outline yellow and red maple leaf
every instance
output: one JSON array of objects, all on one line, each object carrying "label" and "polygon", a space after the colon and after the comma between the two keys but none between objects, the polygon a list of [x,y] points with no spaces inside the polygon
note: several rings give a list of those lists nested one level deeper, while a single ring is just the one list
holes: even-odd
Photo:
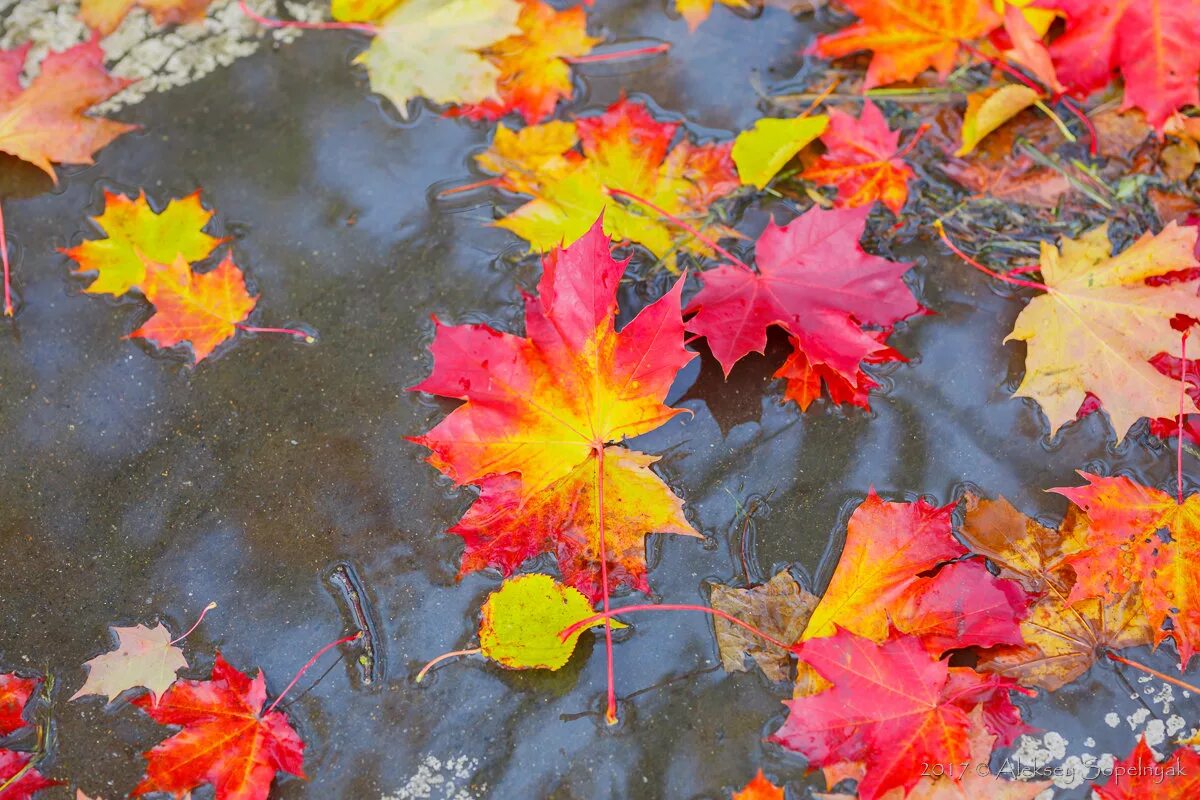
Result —
[{"label": "yellow and red maple leaf", "polygon": [[861,51],[873,51],[864,84],[866,89],[894,82],[911,80],[928,68],[935,68],[942,79],[948,76],[964,43],[983,37],[1000,25],[1001,20],[986,0],[843,0],[843,4],[861,19],[845,29],[817,38],[809,51],[826,58],[835,58]]},{"label": "yellow and red maple leaf", "polygon": [[157,26],[197,22],[204,19],[206,10],[213,0],[81,0],[79,17],[89,27],[105,37],[117,28],[134,6],[138,6],[149,12]]},{"label": "yellow and red maple leaf", "polygon": [[131,81],[111,76],[104,67],[104,55],[96,38],[64,51],[51,53],[43,60],[39,74],[23,89],[20,82],[29,46],[0,52],[0,150],[37,166],[57,182],[53,164],[90,164],[96,151],[137,126],[87,115],[89,109],[125,88]]},{"label": "yellow and red maple leaf", "polygon": [[882,113],[871,101],[865,99],[861,113],[857,119],[845,112],[835,109],[829,112],[829,125],[820,138],[828,151],[800,175],[813,183],[837,186],[836,207],[858,207],[880,201],[895,214],[899,214],[908,197],[908,182],[916,175],[899,155],[899,131],[890,130]]},{"label": "yellow and red maple leaf", "polygon": [[[708,205],[736,190],[740,184],[730,152],[732,142],[699,144],[684,140],[671,147],[680,124],[658,122],[643,104],[623,98],[600,115],[580,118],[573,123],[552,122],[522,131],[517,137],[497,135],[497,144],[477,160],[486,169],[499,169],[503,187],[531,195],[533,199],[495,223],[528,241],[535,250],[547,251],[565,241],[578,239],[602,213],[605,232],[615,239],[639,243],[673,267],[677,250],[710,256],[710,248],[687,233],[672,228],[660,213],[634,201],[629,204],[614,201],[608,192],[613,189],[653,203],[667,213],[685,220],[711,239],[730,234],[726,227],[708,221]],[[556,154],[549,144],[564,145]]]},{"label": "yellow and red maple leaf", "polygon": [[168,348],[184,343],[190,344],[195,364],[208,357],[218,345],[232,337],[256,305],[257,297],[249,294],[242,271],[235,264],[231,254],[227,254],[218,267],[208,272],[198,273],[192,271],[182,256],[167,264],[148,265],[143,290],[146,297],[155,307],[155,314],[129,336],[136,338],[145,338],[160,348]]},{"label": "yellow and red maple leaf", "polygon": [[680,304],[681,282],[618,331],[615,326],[617,286],[626,264],[614,261],[599,219],[582,239],[547,256],[537,295],[526,298],[526,336],[503,333],[484,325],[439,326],[432,347],[434,372],[412,389],[466,401],[428,433],[413,440],[431,449],[430,462],[458,484],[481,485],[481,497],[452,531],[464,538],[463,573],[490,565],[508,575],[526,559],[544,552],[555,553],[564,581],[594,600],[607,590],[623,584],[646,590],[644,536],[652,532],[698,535],[683,516],[682,503],[650,468],[656,458],[621,446],[621,441],[653,430],[681,412],[663,404],[676,373],[695,355],[684,348]]},{"label": "yellow and red maple leaf", "polygon": [[761,769],[755,775],[740,791],[733,792],[731,800],[785,800],[784,790],[767,779]]},{"label": "yellow and red maple leaf", "polygon": [[790,715],[771,740],[804,756],[812,768],[847,763],[862,763],[864,771],[857,790],[861,800],[878,800],[899,787],[905,794],[921,781],[923,769],[930,764],[961,764],[973,758],[971,712],[980,707],[985,726],[1004,745],[1026,729],[1008,695],[1017,687],[1010,679],[953,666],[929,653],[919,639],[892,629],[880,644],[838,627],[832,635],[802,642],[793,647],[798,658],[831,684],[827,690],[787,701]]},{"label": "yellow and red maple leaf", "polygon": [[1102,786],[1092,786],[1093,791],[1101,800],[1190,800],[1200,795],[1200,754],[1190,747],[1181,747],[1164,760],[1158,760],[1142,735],[1130,755],[1114,764],[1108,781]]},{"label": "yellow and red maple leaf", "polygon": [[267,698],[265,676],[260,672],[252,679],[227,663],[218,652],[209,681],[178,680],[156,703],[144,695],[132,702],[160,724],[182,726],[183,730],[146,752],[147,774],[130,795],[139,796],[154,792],[169,792],[179,797],[207,783],[215,787],[215,800],[266,800],[272,782],[277,772],[287,772],[302,777],[304,744],[282,711],[262,710]]},{"label": "yellow and red maple leaf", "polygon": [[516,110],[529,126],[552,116],[560,100],[572,98],[574,90],[569,59],[585,55],[602,39],[588,35],[586,13],[581,6],[560,11],[540,0],[521,0],[521,11],[517,24],[521,32],[488,47],[484,53],[499,71],[496,86],[496,96],[475,104],[455,106],[447,112],[447,116],[460,116],[475,120],[497,120]]},{"label": "yellow and red maple leaf", "polygon": [[1066,559],[1078,576],[1070,597],[1072,601],[1093,597],[1108,602],[1128,592],[1135,591],[1152,626],[1155,646],[1172,637],[1180,656],[1181,669],[1185,669],[1200,644],[1200,495],[1190,495],[1181,502],[1158,489],[1141,485],[1125,477],[1104,477],[1081,472],[1088,483],[1084,486],[1053,489],[1083,510],[1087,523],[1084,548]]}]

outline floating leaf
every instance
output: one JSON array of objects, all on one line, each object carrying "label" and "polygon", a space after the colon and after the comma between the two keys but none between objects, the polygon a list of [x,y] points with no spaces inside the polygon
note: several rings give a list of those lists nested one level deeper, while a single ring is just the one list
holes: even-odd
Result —
[{"label": "floating leaf", "polygon": [[46,779],[37,769],[28,766],[33,759],[33,754],[4,749],[0,749],[0,784],[7,787],[0,796],[5,800],[31,800],[40,791],[60,784],[60,782]]},{"label": "floating leaf", "polygon": [[140,624],[132,627],[111,627],[119,641],[116,649],[89,660],[84,666],[89,670],[85,683],[69,700],[74,700],[87,695],[104,695],[110,703],[127,690],[138,687],[148,689],[154,702],[174,683],[177,673],[188,666],[181,649],[172,645],[172,635],[162,623],[152,629]]},{"label": "floating leaf", "polygon": [[25,709],[40,683],[40,678],[25,678],[14,673],[0,674],[0,738],[28,727],[30,723],[24,717]]},{"label": "floating leaf", "polygon": [[115,30],[135,5],[150,13],[156,25],[160,26],[198,22],[204,19],[206,10],[212,0],[82,0],[79,14],[82,21],[102,36],[106,36]]},{"label": "floating leaf", "polygon": [[900,156],[898,144],[900,133],[890,129],[878,106],[865,99],[858,119],[836,109],[830,111],[828,128],[820,138],[827,151],[800,176],[815,183],[837,186],[836,207],[851,208],[869,205],[879,200],[894,213],[899,215],[908,197],[908,183],[915,174]]},{"label": "floating leaf", "polygon": [[709,16],[715,3],[719,1],[723,5],[732,8],[747,10],[752,8],[748,0],[675,0],[675,10],[685,19],[690,31],[694,32]]},{"label": "floating leaf", "polygon": [[1167,758],[1160,761],[1146,743],[1145,736],[1140,736],[1134,750],[1124,759],[1113,764],[1111,776],[1105,785],[1091,787],[1101,800],[1191,800],[1200,794],[1200,754],[1188,747],[1179,747]]},{"label": "floating leaf", "polygon": [[740,791],[733,793],[731,800],[785,800],[784,790],[774,784],[766,778],[760,768],[754,778]]},{"label": "floating leaf", "polygon": [[[803,589],[788,572],[782,571],[760,586],[737,588],[718,584],[711,587],[710,602],[713,608],[731,615],[784,642],[795,642],[800,638],[818,601],[816,597]],[[745,658],[750,655],[769,680],[781,682],[789,679],[792,661],[790,652],[770,643],[725,619],[714,618],[716,640],[724,669],[728,672],[746,672]]]},{"label": "floating leaf", "polygon": [[960,156],[970,153],[983,138],[1024,110],[1034,105],[1040,98],[1039,93],[1033,89],[1019,84],[1008,84],[1002,87],[969,94],[967,98],[967,108],[964,115],[961,136],[961,145],[955,155]]},{"label": "floating leaf", "polygon": [[738,134],[732,148],[732,157],[736,165],[741,182],[763,189],[796,154],[823,133],[829,124],[830,118],[824,115],[816,115],[785,119],[764,118],[757,121],[751,129]]}]

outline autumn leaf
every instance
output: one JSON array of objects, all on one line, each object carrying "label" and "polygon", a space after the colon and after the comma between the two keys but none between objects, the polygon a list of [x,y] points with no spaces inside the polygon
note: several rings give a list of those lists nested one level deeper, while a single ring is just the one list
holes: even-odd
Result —
[{"label": "autumn leaf", "polygon": [[144,191],[135,199],[104,191],[104,211],[92,220],[107,238],[86,240],[77,246],[60,251],[77,263],[76,273],[95,272],[97,277],[84,291],[91,293],[104,293],[119,296],[135,288],[141,288],[146,278],[146,261],[167,264],[174,262],[177,256],[190,263],[201,261],[224,241],[202,232],[214,214],[202,206],[199,191],[182,199],[171,200],[161,212],[156,212],[147,201]]},{"label": "autumn leaf", "polygon": [[[867,325],[889,331],[894,324],[923,311],[901,278],[911,265],[867,254],[858,243],[865,229],[869,209],[864,209],[828,210],[813,208],[783,227],[771,223],[761,235],[756,246],[756,273],[743,265],[726,264],[699,274],[702,288],[688,306],[688,330],[707,338],[708,346],[727,375],[737,361],[752,352],[764,352],[769,326],[780,326],[791,336],[795,355],[803,354],[804,362],[790,361],[776,376],[807,380],[814,369],[834,396],[851,398],[856,405],[868,406],[865,389],[875,385],[862,369],[862,364],[904,359],[880,340],[878,331],[864,330]],[[811,391],[789,389],[789,395],[811,401]]]},{"label": "autumn leaf", "polygon": [[188,666],[181,649],[173,645],[171,632],[161,623],[152,629],[140,624],[132,627],[111,627],[118,640],[118,648],[87,661],[88,677],[84,684],[69,700],[74,700],[87,695],[104,695],[110,703],[124,692],[133,688],[149,689],[154,702],[174,683],[177,673]]},{"label": "autumn leaf", "polygon": [[783,789],[775,785],[764,776],[763,772],[760,768],[754,777],[743,789],[732,794],[731,800],[785,800],[785,794]]},{"label": "autumn leaf", "polygon": [[[507,578],[498,590],[491,593],[483,605],[479,635],[482,654],[509,669],[543,669],[556,670],[565,665],[574,651],[583,628],[576,629],[564,640],[559,633],[594,615],[592,604],[576,589],[558,583],[548,575],[533,573]],[[627,627],[613,619],[610,624],[613,629]],[[603,620],[598,620],[593,624],[603,626]]]},{"label": "autumn leaf", "polygon": [[1111,777],[1105,785],[1091,787],[1100,800],[1190,800],[1200,794],[1200,754],[1188,747],[1180,747],[1166,759],[1159,761],[1146,743],[1145,737],[1141,736],[1132,752],[1124,759],[1113,764]]},{"label": "autumn leaf", "polygon": [[[1169,324],[1178,313],[1200,319],[1199,276],[1151,284],[1146,281],[1200,266],[1194,254],[1197,229],[1170,223],[1157,236],[1147,233],[1118,255],[1112,255],[1106,226],[1097,227],[1075,240],[1063,239],[1060,249],[1043,242],[1040,267],[1047,293],[1034,297],[1021,312],[1007,340],[1027,341],[1026,373],[1015,394],[1036,400],[1049,420],[1052,435],[1074,416],[1089,392],[1100,399],[1120,440],[1137,418],[1176,416],[1180,401],[1178,384],[1149,363],[1159,353],[1179,352],[1180,336]],[[1187,411],[1198,410],[1189,400]]]},{"label": "autumn leaf", "polygon": [[1099,598],[1107,602],[1136,588],[1153,629],[1155,646],[1169,637],[1175,640],[1183,670],[1200,644],[1200,495],[1190,495],[1181,502],[1156,488],[1142,486],[1125,477],[1105,477],[1080,472],[1088,482],[1086,486],[1052,489],[1079,507],[1087,517],[1086,548],[1066,558],[1078,576],[1069,598]]},{"label": "autumn leaf", "polygon": [[600,220],[582,239],[547,256],[537,296],[526,298],[526,336],[502,333],[484,325],[438,326],[433,344],[433,374],[412,389],[466,401],[427,434],[413,440],[431,449],[430,463],[459,484],[481,485],[482,495],[452,531],[464,538],[463,573],[490,566],[509,576],[524,560],[546,551],[556,554],[563,580],[593,600],[620,584],[646,591],[645,534],[656,532],[698,536],[682,514],[682,503],[649,468],[656,458],[621,446],[621,441],[655,429],[680,412],[662,404],[675,375],[694,355],[685,349],[679,306],[682,283],[643,310],[618,332],[615,327],[617,286],[626,264],[614,261]]},{"label": "autumn leaf", "polygon": [[587,55],[602,39],[588,36],[586,13],[581,6],[560,11],[540,0],[519,0],[522,8],[517,22],[520,32],[486,48],[486,57],[498,70],[496,99],[486,99],[479,103],[456,106],[447,112],[447,116],[460,116],[475,120],[497,120],[514,111],[520,113],[526,124],[531,125],[552,116],[559,101],[572,98],[574,91],[570,65],[566,59]]},{"label": "autumn leaf", "polygon": [[1118,68],[1125,82],[1124,108],[1142,108],[1152,126],[1160,130],[1172,114],[1185,106],[1200,105],[1200,88],[1196,85],[1200,72],[1200,51],[1193,46],[1194,32],[1200,29],[1200,3],[1190,0],[1178,2],[1096,2],[1092,0],[1054,0],[1045,4],[1061,12],[1066,21],[1065,31],[1051,43],[1050,50],[1060,79],[1076,95],[1085,96],[1108,85]]},{"label": "autumn leaf", "polygon": [[94,153],[136,126],[87,115],[88,110],[125,88],[131,81],[111,76],[103,66],[104,56],[97,38],[66,50],[51,53],[42,61],[40,73],[23,89],[20,80],[29,46],[0,53],[0,151],[36,165],[58,183],[53,163],[91,164]]},{"label": "autumn leaf", "polygon": [[14,673],[0,674],[0,738],[28,727],[30,723],[24,717],[25,709],[41,681],[37,678],[24,678]]},{"label": "autumn leaf", "polygon": [[[602,213],[605,231],[612,239],[636,241],[672,267],[679,250],[710,256],[709,246],[674,229],[656,211],[634,202],[628,205],[612,200],[609,190],[618,190],[651,202],[670,215],[684,219],[712,239],[729,234],[728,229],[705,220],[709,204],[739,188],[738,178],[730,155],[731,143],[694,144],[684,139],[671,148],[680,124],[658,122],[642,104],[622,98],[599,116],[581,117],[573,123],[580,151],[566,150],[552,155],[543,148],[527,148],[520,151],[535,158],[513,164],[514,151],[483,155],[479,163],[493,159],[502,166],[510,188],[532,195],[533,199],[495,223],[528,241],[535,250],[548,251],[562,242],[578,240]],[[551,122],[554,141],[564,142],[569,138],[559,122]],[[541,135],[526,132],[522,141],[532,143]]]},{"label": "autumn leaf", "polygon": [[[787,571],[781,571],[761,586],[738,588],[717,584],[711,588],[710,601],[711,607],[745,622],[783,642],[795,642],[800,638],[819,599],[801,587]],[[791,653],[720,617],[715,617],[714,622],[716,639],[723,667],[728,672],[746,672],[745,658],[750,655],[769,680],[780,682],[788,680],[791,670]]]},{"label": "autumn leaf", "polygon": [[156,25],[160,26],[198,22],[204,19],[206,9],[213,0],[81,0],[79,16],[82,21],[101,36],[106,36],[114,31],[134,6],[140,7],[150,13]]},{"label": "autumn leaf", "polygon": [[694,32],[710,15],[713,7],[716,2],[731,8],[742,9],[748,9],[752,8],[748,0],[675,0],[675,10],[685,19],[690,31]]},{"label": "autumn leaf", "polygon": [[517,0],[402,0],[379,21],[377,32],[368,49],[354,60],[364,65],[369,75],[372,90],[391,101],[403,118],[408,116],[408,101],[421,96],[437,104],[471,104],[500,99],[498,83],[502,71],[483,53],[486,49],[522,32],[517,22],[523,8]]},{"label": "autumn leaf", "polygon": [[752,128],[737,134],[731,152],[741,183],[763,189],[796,154],[825,131],[831,118],[822,114],[785,119],[763,118],[757,121]]},{"label": "autumn leaf", "polygon": [[215,786],[215,800],[265,800],[276,772],[287,772],[303,778],[303,743],[282,711],[262,711],[266,698],[266,682],[261,671],[252,679],[227,663],[218,652],[209,681],[178,680],[155,704],[150,697],[137,697],[133,702],[159,724],[183,726],[183,730],[147,751],[147,774],[131,794],[138,797],[158,790],[179,796],[206,783]]},{"label": "autumn leaf", "polygon": [[1021,624],[1022,644],[1003,646],[981,654],[978,668],[1011,677],[1023,685],[1054,691],[1080,677],[1091,668],[1104,651],[1149,644],[1153,636],[1138,595],[1130,592],[1108,599],[1070,600],[1075,574],[1067,559],[1084,545],[1083,521],[1070,512],[1059,529],[1052,529],[1024,516],[1003,498],[994,501],[968,496],[960,536],[973,551],[988,558],[1002,577],[1020,582],[1034,599],[1029,615]]},{"label": "autumn leaf", "polygon": [[155,307],[155,314],[129,336],[133,338],[145,338],[159,348],[168,348],[184,343],[190,344],[195,364],[208,357],[218,345],[235,335],[239,326],[254,309],[257,299],[248,293],[243,274],[233,261],[231,253],[227,255],[217,268],[205,273],[193,273],[182,256],[167,264],[155,265],[148,270],[143,290],[147,298]]},{"label": "autumn leaf", "polygon": [[865,772],[857,787],[861,800],[877,800],[898,786],[907,793],[920,781],[923,765],[961,763],[972,758],[970,711],[982,705],[984,724],[1005,745],[1025,729],[1018,712],[1008,697],[1015,685],[1007,679],[952,666],[929,653],[917,638],[892,631],[880,644],[838,627],[832,635],[800,642],[794,649],[798,658],[812,667],[833,686],[823,692],[786,701],[790,715],[771,740],[805,757],[812,768],[846,762],[862,762]]},{"label": "autumn leaf", "polygon": [[858,119],[835,108],[829,112],[829,127],[820,138],[827,152],[801,174],[805,180],[837,187],[835,206],[841,208],[854,208],[880,201],[895,214],[899,215],[908,197],[908,182],[916,175],[902,158],[898,145],[900,133],[889,129],[887,122],[879,108],[869,100],[864,100],[861,113]]},{"label": "autumn leaf", "polygon": [[574,122],[556,121],[530,126],[513,131],[501,123],[497,125],[491,146],[474,158],[481,169],[497,176],[495,183],[503,190],[521,194],[536,195],[549,183],[562,177],[583,158],[574,150],[579,140]]},{"label": "autumn leaf", "polygon": [[1040,94],[1032,88],[1019,84],[1008,84],[1002,87],[972,93],[967,96],[967,107],[964,115],[961,134],[961,144],[955,155],[960,157],[971,152],[983,138],[994,131],[1024,110],[1033,106],[1040,98]]},{"label": "autumn leaf", "polygon": [[1042,38],[1056,16],[1055,11],[1038,8],[1020,7],[1016,4],[1001,1],[1004,18],[1004,30],[1009,40],[1002,54],[1005,59],[1021,66],[1036,78],[1046,89],[1055,94],[1064,92],[1065,88],[1058,78],[1051,55]]},{"label": "autumn leaf", "polygon": [[0,749],[0,784],[7,787],[0,795],[5,800],[31,800],[40,791],[60,784],[60,782],[46,779],[37,769],[29,766],[34,757],[33,754],[4,749]]},{"label": "autumn leaf", "polygon": [[809,51],[825,58],[836,58],[860,51],[874,51],[862,88],[867,89],[894,82],[912,80],[927,68],[935,68],[943,80],[949,75],[963,43],[983,37],[1000,24],[1000,19],[985,0],[842,0],[842,4],[861,20],[838,32],[817,37]]},{"label": "autumn leaf", "polygon": [[[978,562],[947,563],[960,558],[968,552],[953,536],[951,522],[952,506],[932,507],[921,500],[911,503],[884,502],[872,491],[849,519],[845,543],[830,582],[810,618],[802,640],[830,636],[838,628],[881,642],[893,627],[912,636],[936,655],[961,647],[1021,643],[1018,621],[1024,616],[1025,594],[1015,582],[995,578]],[[931,575],[923,574],[942,566]]]},{"label": "autumn leaf", "polygon": [[[990,768],[991,755],[998,737],[988,729],[982,707],[978,706],[969,713],[969,737],[970,757],[967,762],[937,766],[943,773],[939,775],[925,774],[907,794],[900,786],[887,793],[882,800],[995,800],[1034,800],[1054,784],[1050,781],[1006,780],[995,775]],[[825,770],[828,784],[832,786],[849,777],[861,781],[865,771],[861,765],[836,765]],[[813,793],[816,800],[855,800],[854,795]]]},{"label": "autumn leaf", "polygon": [[334,19],[341,22],[370,22],[380,19],[405,0],[331,0],[331,14]]}]

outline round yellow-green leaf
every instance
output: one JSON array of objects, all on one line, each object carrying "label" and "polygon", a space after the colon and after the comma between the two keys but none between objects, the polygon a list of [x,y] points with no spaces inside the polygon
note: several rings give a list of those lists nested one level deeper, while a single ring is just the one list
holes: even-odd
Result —
[{"label": "round yellow-green leaf", "polygon": [[829,121],[825,114],[787,119],[766,118],[758,120],[752,128],[739,134],[736,138],[731,151],[742,185],[753,185],[760,189],[764,188],[793,157],[825,131]]},{"label": "round yellow-green leaf", "polygon": [[[499,589],[489,595],[483,606],[479,637],[482,653],[503,666],[513,669],[544,669],[557,670],[566,664],[573,652],[582,629],[575,632],[564,641],[559,638],[559,632],[597,613],[584,595],[574,588],[558,583],[549,576],[541,574],[526,574],[505,580]],[[614,620],[611,625],[615,628],[626,626]],[[603,624],[602,619],[594,624]]]}]

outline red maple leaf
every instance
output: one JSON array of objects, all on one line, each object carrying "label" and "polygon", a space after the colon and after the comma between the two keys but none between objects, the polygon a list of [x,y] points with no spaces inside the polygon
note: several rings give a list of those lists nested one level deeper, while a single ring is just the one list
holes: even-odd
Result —
[{"label": "red maple leaf", "polygon": [[898,144],[901,131],[892,131],[878,107],[866,99],[859,119],[837,109],[829,110],[829,124],[821,139],[828,151],[802,173],[801,177],[819,184],[829,184],[837,187],[836,206],[841,207],[858,207],[880,201],[898,216],[908,197],[908,182],[915,174],[900,156]]},{"label": "red maple leaf", "polygon": [[1018,687],[1011,680],[952,666],[929,653],[918,638],[893,631],[881,645],[840,628],[833,636],[805,641],[794,646],[793,652],[834,686],[824,691],[788,701],[790,713],[782,728],[770,739],[804,756],[813,768],[848,762],[862,762],[866,771],[857,789],[862,800],[876,800],[898,786],[906,792],[920,781],[923,768],[930,764],[957,764],[971,760],[970,711],[982,706],[986,726],[1006,745],[1026,729],[1008,695]]},{"label": "red maple leaf", "polygon": [[3,749],[0,749],[0,785],[7,786],[0,794],[3,800],[30,800],[39,791],[62,783],[47,779],[34,768],[27,769],[20,778],[10,783],[6,783],[24,770],[32,758],[32,754]]},{"label": "red maple leaf", "polygon": [[1102,800],[1190,800],[1200,795],[1200,754],[1188,747],[1182,747],[1175,751],[1171,757],[1159,762],[1147,745],[1144,737],[1139,737],[1138,743],[1127,758],[1114,764],[1112,778],[1103,786],[1091,787]]},{"label": "red maple leaf", "polygon": [[705,337],[712,352],[727,374],[736,362],[751,352],[764,352],[769,326],[776,325],[790,333],[795,353],[775,376],[789,378],[788,394],[804,407],[814,398],[818,380],[824,380],[833,399],[868,407],[866,390],[875,385],[862,369],[863,364],[904,359],[900,354],[882,342],[895,323],[924,311],[901,278],[911,265],[868,254],[859,244],[870,209],[864,208],[829,210],[813,208],[783,227],[771,223],[757,241],[756,272],[743,265],[726,264],[699,274],[702,288],[689,305],[688,330]]},{"label": "red maple leaf", "polygon": [[1195,35],[1200,29],[1200,2],[1195,0],[1045,0],[1040,4],[1061,11],[1066,19],[1066,31],[1051,44],[1050,49],[1059,78],[1074,94],[1085,95],[1107,86],[1119,68],[1125,82],[1124,108],[1136,107],[1145,111],[1148,121],[1160,130],[1174,112],[1187,105],[1200,105],[1200,89],[1196,83],[1200,72],[1200,48],[1195,47]]},{"label": "red maple leaf", "polygon": [[40,682],[38,678],[24,678],[12,673],[0,674],[0,738],[26,727],[30,724],[24,717],[25,708]]},{"label": "red maple leaf", "polygon": [[179,797],[204,784],[213,784],[216,800],[265,800],[275,774],[282,771],[303,777],[303,743],[282,711],[262,711],[266,698],[266,682],[261,671],[252,679],[228,664],[218,652],[210,681],[178,680],[155,704],[150,696],[138,697],[132,702],[161,724],[180,725],[184,729],[147,752],[147,775],[131,794],[135,797],[156,791],[172,792]]}]

